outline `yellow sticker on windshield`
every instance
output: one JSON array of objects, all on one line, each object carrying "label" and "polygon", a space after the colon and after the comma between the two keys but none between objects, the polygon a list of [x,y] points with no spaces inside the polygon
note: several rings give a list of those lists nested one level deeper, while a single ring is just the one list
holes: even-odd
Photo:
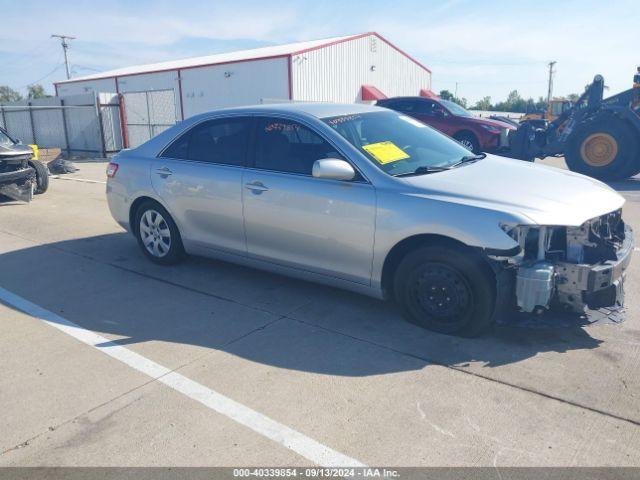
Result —
[{"label": "yellow sticker on windshield", "polygon": [[362,146],[362,148],[372,156],[381,164],[385,164],[409,158],[411,157],[391,141],[386,141]]}]

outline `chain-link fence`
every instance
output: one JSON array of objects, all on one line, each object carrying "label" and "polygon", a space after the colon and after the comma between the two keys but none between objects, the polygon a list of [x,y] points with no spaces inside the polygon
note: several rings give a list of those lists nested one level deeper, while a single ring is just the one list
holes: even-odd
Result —
[{"label": "chain-link fence", "polygon": [[0,104],[0,126],[6,129],[11,136],[29,144],[35,144],[43,148],[61,148],[69,157],[74,155],[89,156],[106,156],[123,148],[122,131],[119,98],[117,94],[101,93],[28,100],[4,104]]},{"label": "chain-link fence", "polygon": [[128,147],[135,147],[147,141],[175,124],[177,120],[175,91],[170,89],[164,90],[133,92],[127,92],[122,95],[122,99],[126,113],[126,128],[128,135]]}]

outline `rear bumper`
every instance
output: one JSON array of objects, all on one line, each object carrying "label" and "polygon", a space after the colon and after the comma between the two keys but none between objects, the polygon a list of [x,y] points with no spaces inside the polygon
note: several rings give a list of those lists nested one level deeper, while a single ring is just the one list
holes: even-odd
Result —
[{"label": "rear bumper", "polygon": [[122,185],[109,179],[107,182],[106,193],[108,207],[113,218],[121,227],[130,232],[131,230],[129,219],[131,205]]}]

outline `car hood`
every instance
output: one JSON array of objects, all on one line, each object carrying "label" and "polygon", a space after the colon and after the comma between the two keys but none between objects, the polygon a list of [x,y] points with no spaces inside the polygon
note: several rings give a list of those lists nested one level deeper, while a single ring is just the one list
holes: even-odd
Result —
[{"label": "car hood", "polygon": [[497,120],[480,118],[476,117],[465,117],[468,122],[480,125],[486,125],[504,129],[505,128],[510,130],[514,130],[516,129],[513,125],[503,122]]},{"label": "car hood", "polygon": [[621,208],[625,201],[623,197],[603,183],[592,178],[566,170],[496,156],[488,155],[485,159],[449,170],[431,174],[398,179],[417,189],[409,194],[508,213],[520,217],[525,217],[533,223],[544,225],[578,226],[590,219]]},{"label": "car hood", "polygon": [[30,146],[18,144],[10,147],[0,146],[0,161],[5,160],[9,160],[27,155],[33,155],[33,151]]}]

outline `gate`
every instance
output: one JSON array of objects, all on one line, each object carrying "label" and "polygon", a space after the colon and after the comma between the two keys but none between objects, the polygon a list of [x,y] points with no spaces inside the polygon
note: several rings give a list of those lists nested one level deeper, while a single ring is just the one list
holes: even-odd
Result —
[{"label": "gate", "polygon": [[111,93],[88,93],[84,94],[26,100],[0,104],[0,124],[13,138],[20,139],[27,144],[36,144],[41,148],[59,148],[66,153],[67,157],[75,156],[102,157],[116,152],[123,148],[121,119],[117,94]]},{"label": "gate", "polygon": [[126,142],[127,147],[134,148],[145,142],[177,123],[176,107],[174,89],[123,93],[122,98],[127,137]]}]

